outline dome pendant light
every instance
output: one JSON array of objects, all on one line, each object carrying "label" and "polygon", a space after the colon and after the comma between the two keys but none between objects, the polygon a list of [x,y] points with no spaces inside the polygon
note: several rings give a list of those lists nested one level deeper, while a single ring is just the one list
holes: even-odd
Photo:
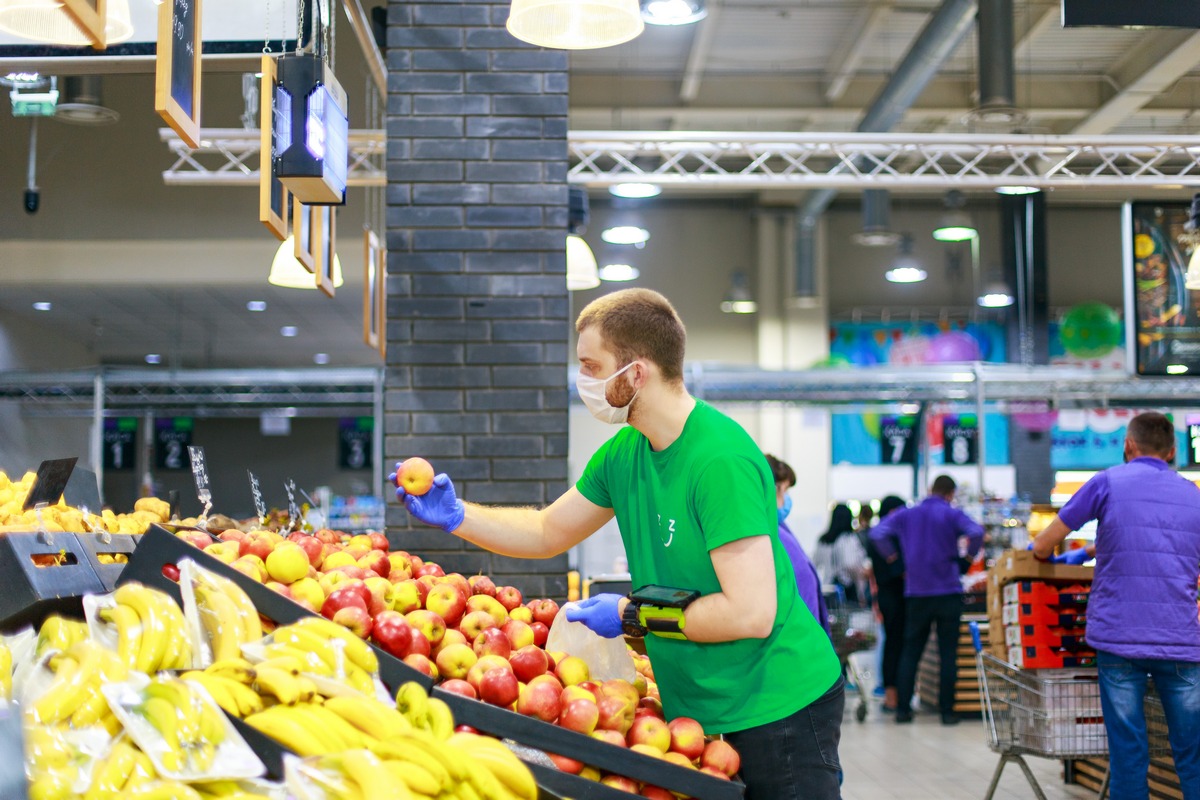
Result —
[{"label": "dome pendant light", "polygon": [[596,49],[618,45],[636,38],[645,29],[638,0],[512,0],[506,28],[517,39],[543,47],[572,50]]},{"label": "dome pendant light", "polygon": [[919,262],[912,254],[913,240],[911,234],[905,233],[902,237],[898,247],[899,253],[893,268],[885,272],[885,277],[889,282],[898,283],[914,283],[924,281],[927,277],[927,273],[921,266]]},{"label": "dome pendant light", "polygon": [[[268,282],[273,285],[285,288],[317,289],[317,279],[313,272],[306,269],[295,257],[295,240],[293,235],[289,235],[279,246],[273,260]],[[333,282],[335,288],[341,287],[344,281],[339,257],[335,253]]]},{"label": "dome pendant light", "polygon": [[[25,39],[54,45],[83,46],[94,44],[92,38],[84,32],[63,6],[62,0],[0,0],[0,30]],[[111,45],[131,39],[134,32],[129,7],[129,0],[106,0],[106,4],[101,6],[104,10],[104,45]]]},{"label": "dome pendant light", "polygon": [[976,237],[978,233],[969,215],[962,210],[965,200],[961,192],[956,190],[952,190],[947,193],[944,201],[947,209],[938,226],[932,233],[933,239],[944,242],[955,242],[968,241]]}]

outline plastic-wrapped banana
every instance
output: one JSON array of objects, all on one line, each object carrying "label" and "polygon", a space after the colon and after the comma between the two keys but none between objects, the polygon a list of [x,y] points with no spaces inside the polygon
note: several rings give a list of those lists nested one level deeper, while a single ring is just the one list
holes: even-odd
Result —
[{"label": "plastic-wrapped banana", "polygon": [[145,718],[161,735],[166,747],[159,757],[162,765],[168,772],[177,773],[182,771],[205,772],[212,767],[218,748],[225,738],[224,722],[219,713],[201,700],[186,682],[175,678],[159,677],[150,682],[143,692],[143,699],[136,712]]},{"label": "plastic-wrapped banana", "polygon": [[198,615],[214,661],[241,657],[241,645],[258,641],[263,635],[261,620],[257,610],[247,594],[234,582],[191,563],[187,565],[186,574],[181,568],[181,581],[186,580],[190,583]]},{"label": "plastic-wrapped banana", "polygon": [[158,590],[133,582],[118,587],[112,596],[117,605],[99,609],[99,618],[115,626],[118,643],[118,656],[131,668],[149,674],[166,669],[185,669],[192,665],[192,649],[182,611],[169,596]]}]

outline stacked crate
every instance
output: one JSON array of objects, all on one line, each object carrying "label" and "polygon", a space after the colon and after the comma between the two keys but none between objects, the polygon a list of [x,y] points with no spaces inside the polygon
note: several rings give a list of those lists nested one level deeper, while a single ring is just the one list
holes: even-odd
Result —
[{"label": "stacked crate", "polygon": [[1030,669],[1057,669],[1095,666],[1095,652],[1085,642],[1087,604],[1090,592],[1090,584],[1080,583],[1062,586],[1038,580],[1025,580],[1006,584],[1002,590],[1003,607],[1001,612],[1007,661],[1015,666]]}]

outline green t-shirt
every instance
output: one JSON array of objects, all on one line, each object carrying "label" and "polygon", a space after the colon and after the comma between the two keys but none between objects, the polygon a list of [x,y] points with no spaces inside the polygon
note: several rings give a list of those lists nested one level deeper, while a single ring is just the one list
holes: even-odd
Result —
[{"label": "green t-shirt", "polygon": [[647,439],[633,427],[623,428],[593,455],[576,487],[591,503],[614,510],[627,554],[634,588],[649,584],[698,590],[703,596],[721,591],[708,551],[741,538],[769,535],[774,555],[774,579],[778,606],[774,628],[767,638],[715,643],[696,643],[649,635],[645,640],[668,718],[687,715],[698,720],[709,734],[733,732],[780,720],[809,705],[832,687],[840,673],[840,664],[825,633],[797,594],[793,569],[778,537],[774,482],[768,466],[755,442],[737,423],[699,400],[676,441],[660,452],[653,452]]}]

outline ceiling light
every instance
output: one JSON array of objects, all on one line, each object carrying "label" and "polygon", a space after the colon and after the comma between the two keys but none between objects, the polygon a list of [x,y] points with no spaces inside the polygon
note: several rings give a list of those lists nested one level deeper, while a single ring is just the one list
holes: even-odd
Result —
[{"label": "ceiling light", "polygon": [[635,267],[628,264],[616,263],[611,263],[600,267],[598,272],[599,278],[603,281],[617,282],[632,281],[639,277],[640,271]]},{"label": "ceiling light", "polygon": [[[286,288],[317,289],[316,276],[295,259],[294,236],[290,234],[279,246],[273,260],[268,280],[270,284]],[[335,253],[334,260],[334,288],[342,287],[344,281],[339,257]]]},{"label": "ceiling light", "polygon": [[626,182],[615,184],[609,187],[610,194],[617,197],[631,199],[645,199],[658,196],[662,191],[662,187],[657,184],[645,182]]},{"label": "ceiling light", "polygon": [[1188,372],[1189,370],[1188,366],[1181,364],[1168,364],[1165,370],[1167,374],[1173,375],[1184,374]]},{"label": "ceiling light", "polygon": [[567,263],[566,276],[567,288],[571,291],[591,289],[600,285],[596,260],[589,246],[580,236],[573,234],[568,234],[566,238],[566,259]]},{"label": "ceiling light", "polygon": [[642,0],[641,5],[642,18],[646,23],[656,25],[680,25],[694,23],[704,18],[708,14],[703,0]]},{"label": "ceiling light", "polygon": [[283,326],[280,330],[281,337],[292,338],[298,336],[298,328],[295,326]]},{"label": "ceiling light", "polygon": [[895,245],[900,240],[900,235],[890,230],[890,193],[886,190],[871,189],[863,192],[861,203],[862,211],[862,230],[852,236],[853,242],[861,246],[878,247]]},{"label": "ceiling light", "polygon": [[610,244],[625,245],[637,245],[644,244],[650,237],[648,230],[637,226],[629,225],[621,225],[605,229],[601,233],[602,240]]},{"label": "ceiling light", "polygon": [[38,311],[50,311],[52,308],[52,303],[47,301],[39,301],[32,304],[33,308]]},{"label": "ceiling light", "polygon": [[757,310],[757,304],[750,291],[748,277],[744,271],[736,270],[732,273],[730,290],[720,305],[720,310],[725,313],[746,314],[754,314]]},{"label": "ceiling light", "polygon": [[927,273],[921,266],[919,261],[912,255],[913,240],[911,234],[903,234],[898,247],[898,256],[892,268],[885,273],[885,278],[889,281],[895,283],[913,283],[922,281],[927,278]]},{"label": "ceiling light", "polygon": [[638,0],[512,0],[506,28],[517,39],[539,46],[570,50],[593,49],[613,46],[632,40],[642,33],[644,25]]},{"label": "ceiling light", "polygon": [[265,311],[267,307],[267,303],[265,301],[257,300],[247,302],[246,307],[248,311],[257,312]]},{"label": "ceiling light", "polygon": [[144,358],[145,362],[152,365],[159,364],[161,361],[161,354],[147,354]]},{"label": "ceiling light", "polygon": [[942,216],[938,226],[932,233],[933,239],[944,242],[953,242],[968,241],[976,237],[978,233],[970,217],[962,208],[965,201],[962,193],[956,190],[952,190],[946,194],[944,202],[947,210]]},{"label": "ceiling light", "polygon": [[[0,0],[0,30],[22,38],[44,43],[73,46],[92,45],[92,39],[86,35],[64,9],[61,0]],[[129,0],[107,0],[105,34],[105,45],[111,45],[131,39],[134,32],[129,9]]]},{"label": "ceiling light", "polygon": [[328,353],[316,353],[313,358],[314,363],[320,365],[327,365],[330,361],[330,357]]},{"label": "ceiling light", "polygon": [[1002,282],[997,282],[986,285],[982,293],[977,299],[977,304],[982,307],[989,308],[1001,308],[1010,306],[1014,303],[1014,298],[1006,284]]},{"label": "ceiling light", "polygon": [[1004,195],[1016,196],[1034,194],[1042,191],[1039,187],[1020,185],[1007,185],[996,187],[995,192]]}]

